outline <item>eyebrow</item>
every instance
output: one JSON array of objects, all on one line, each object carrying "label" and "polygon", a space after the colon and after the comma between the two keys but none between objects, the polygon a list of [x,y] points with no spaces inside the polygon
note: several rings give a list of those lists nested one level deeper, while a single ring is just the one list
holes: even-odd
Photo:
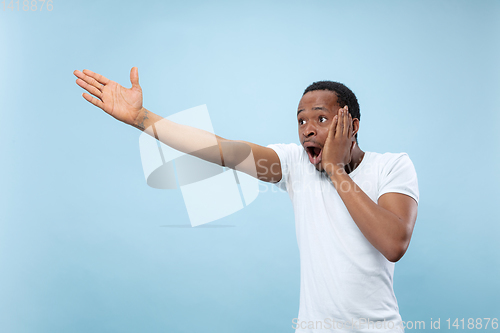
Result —
[{"label": "eyebrow", "polygon": [[[313,107],[312,110],[317,110],[330,111],[327,108],[323,107]],[[300,109],[299,111],[298,109],[297,116],[298,116],[300,112],[305,111],[305,109]]]}]

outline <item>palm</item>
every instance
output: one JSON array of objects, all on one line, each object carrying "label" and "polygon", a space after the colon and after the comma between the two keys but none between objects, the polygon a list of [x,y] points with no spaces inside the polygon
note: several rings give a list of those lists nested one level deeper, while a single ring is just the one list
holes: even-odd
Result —
[{"label": "palm", "polygon": [[99,74],[86,70],[82,72],[76,70],[74,73],[79,79],[76,80],[77,84],[86,90],[95,97],[93,97],[86,93],[82,94],[86,100],[97,106],[115,118],[128,124],[134,124],[138,114],[142,108],[142,90],[138,83],[138,75],[137,70],[134,66],[131,71],[131,76],[132,88],[125,88],[117,83],[106,78]]},{"label": "palm", "polygon": [[102,90],[102,95],[101,99],[104,104],[103,110],[112,116],[119,120],[129,123],[134,121],[142,107],[142,91],[139,89],[132,89],[134,88],[127,89],[113,81],[110,81]]}]

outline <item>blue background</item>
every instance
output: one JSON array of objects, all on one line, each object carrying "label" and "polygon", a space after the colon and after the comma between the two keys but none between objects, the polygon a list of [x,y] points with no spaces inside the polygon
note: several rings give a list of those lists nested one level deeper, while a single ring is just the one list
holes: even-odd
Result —
[{"label": "blue background", "polygon": [[403,320],[427,322],[440,318],[442,331],[448,318],[500,318],[499,200],[500,2],[496,1],[212,1],[55,1],[52,11],[13,11],[0,9],[0,149],[2,158],[0,182],[0,332],[292,332],[292,320],[299,312],[299,261],[291,202],[286,194],[266,185],[256,201],[244,209],[203,228],[171,227],[190,224],[180,191],[154,190],[145,184],[138,147],[139,130],[120,123],[84,100],[71,72],[88,68],[130,88],[129,68],[138,66],[145,106],[163,117],[206,103],[217,135],[262,144],[298,142],[295,111],[304,88],[314,81],[325,79],[343,82],[357,94],[361,108],[359,144],[364,151],[408,152],[418,172],[421,198],[418,218],[409,250],[396,266],[394,286]]}]

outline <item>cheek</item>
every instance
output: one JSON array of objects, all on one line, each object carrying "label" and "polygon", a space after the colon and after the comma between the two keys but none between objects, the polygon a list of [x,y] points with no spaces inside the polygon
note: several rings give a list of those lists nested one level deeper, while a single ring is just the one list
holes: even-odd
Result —
[{"label": "cheek", "polygon": [[324,128],[320,130],[322,131],[318,131],[317,139],[319,143],[323,145],[325,143],[326,139],[328,136],[329,132],[329,128]]}]

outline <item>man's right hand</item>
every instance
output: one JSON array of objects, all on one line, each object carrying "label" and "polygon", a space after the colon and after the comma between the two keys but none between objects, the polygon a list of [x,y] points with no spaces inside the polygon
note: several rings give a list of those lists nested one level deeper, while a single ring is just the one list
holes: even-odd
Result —
[{"label": "man's right hand", "polygon": [[86,69],[82,72],[78,70],[74,70],[74,75],[78,77],[76,81],[77,84],[91,94],[83,93],[83,97],[89,102],[100,108],[115,118],[130,125],[134,125],[139,114],[141,113],[143,100],[142,90],[139,84],[138,70],[137,67],[132,67],[130,74],[130,80],[132,84],[131,88],[127,89],[115,82],[108,79],[101,75]]},{"label": "man's right hand", "polygon": [[[234,169],[238,165],[238,170],[246,173],[263,181],[270,182],[278,182],[282,177],[279,157],[273,149],[244,141],[227,140],[206,131],[192,127],[178,124],[163,118],[142,107],[143,99],[142,90],[139,84],[138,72],[137,67],[132,67],[130,74],[132,87],[128,89],[90,70],[74,71],[74,75],[78,77],[76,83],[92,95],[83,92],[83,97],[89,102],[100,108],[118,120],[138,128],[176,150],[195,156],[207,161]],[[253,155],[253,161],[247,159],[251,151]]]}]

